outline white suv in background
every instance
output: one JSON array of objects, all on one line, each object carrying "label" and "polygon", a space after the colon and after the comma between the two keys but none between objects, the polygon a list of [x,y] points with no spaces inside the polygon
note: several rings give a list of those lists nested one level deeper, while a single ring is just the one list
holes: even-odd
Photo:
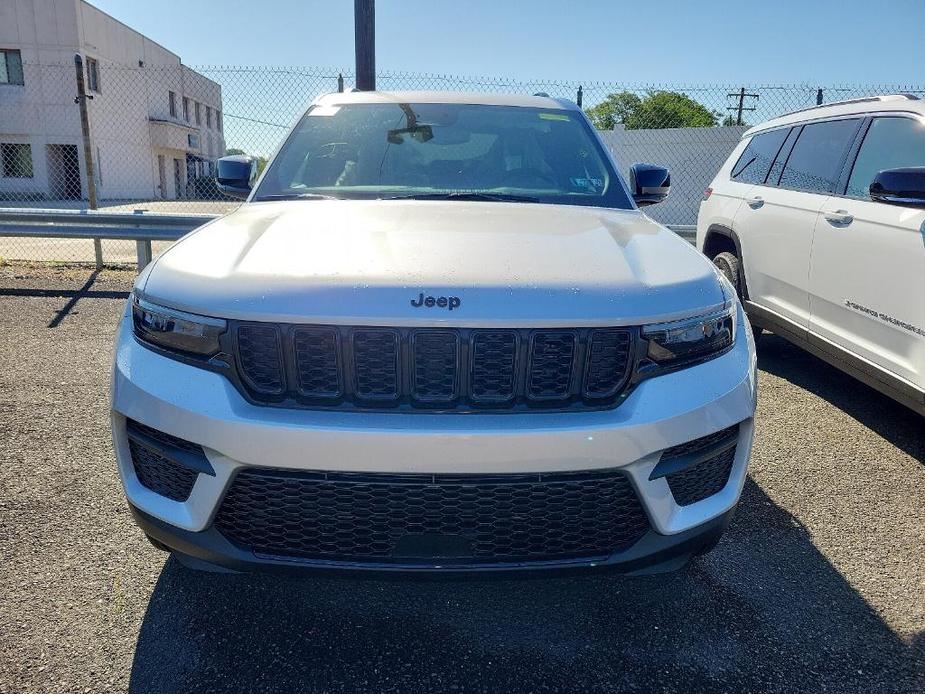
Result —
[{"label": "white suv in background", "polygon": [[907,94],[852,100],[803,110],[777,118],[748,131],[706,191],[698,216],[697,245],[736,286],[757,337],[763,327],[802,347],[916,411],[925,415],[925,102]]}]

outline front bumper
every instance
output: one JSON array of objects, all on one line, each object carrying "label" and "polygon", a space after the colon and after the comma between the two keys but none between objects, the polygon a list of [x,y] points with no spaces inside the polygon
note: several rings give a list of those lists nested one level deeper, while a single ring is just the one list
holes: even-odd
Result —
[{"label": "front bumper", "polygon": [[[166,358],[140,345],[132,335],[131,320],[123,320],[118,333],[112,385],[112,420],[115,451],[126,495],[138,522],[152,537],[181,553],[236,570],[265,566],[293,567],[294,563],[255,555],[228,542],[211,524],[237,471],[253,468],[379,473],[486,474],[539,473],[620,469],[628,476],[649,519],[650,531],[632,547],[595,564],[620,566],[629,570],[689,556],[723,530],[742,491],[751,447],[756,391],[754,345],[740,310],[739,338],[732,350],[712,361],[641,383],[619,407],[608,411],[516,414],[419,414],[284,410],[250,405],[224,377]],[[214,475],[199,474],[186,501],[173,501],[142,485],[133,467],[126,430],[127,418],[202,446]],[[664,477],[649,478],[665,449],[740,424],[735,456],[729,479],[721,491],[686,507],[677,504]],[[298,562],[302,566],[351,569],[438,569],[423,566]],[[477,566],[481,570],[560,567],[563,562]]]}]

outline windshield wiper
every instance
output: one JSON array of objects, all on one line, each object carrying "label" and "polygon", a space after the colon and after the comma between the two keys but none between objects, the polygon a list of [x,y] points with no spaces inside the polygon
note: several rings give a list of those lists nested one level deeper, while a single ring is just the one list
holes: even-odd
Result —
[{"label": "windshield wiper", "polygon": [[379,199],[386,200],[417,199],[418,200],[456,200],[518,202],[528,202],[535,203],[540,202],[539,198],[521,195],[500,193],[476,192],[448,192],[446,193],[423,193],[389,196],[383,197]]},{"label": "windshield wiper", "polygon": [[314,193],[278,193],[263,195],[255,198],[255,201],[288,200],[296,200],[300,199],[311,200],[338,200],[343,199],[333,195]]}]

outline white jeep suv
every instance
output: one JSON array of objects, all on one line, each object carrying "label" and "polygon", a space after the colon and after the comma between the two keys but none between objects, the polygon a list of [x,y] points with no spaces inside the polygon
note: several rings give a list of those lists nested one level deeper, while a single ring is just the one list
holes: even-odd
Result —
[{"label": "white jeep suv", "polygon": [[350,93],[325,96],[310,106],[255,185],[253,162],[238,156],[220,161],[219,185],[248,199],[239,209],[194,231],[166,251],[139,276],[118,333],[112,384],[112,429],[119,470],[135,519],[156,546],[173,551],[188,566],[236,570],[292,568],[432,572],[606,566],[634,572],[673,569],[715,544],[739,498],[751,449],[756,392],[754,344],[733,288],[701,253],[636,209],[667,195],[668,171],[649,165],[634,166],[632,194],[581,110],[569,103],[545,97],[420,93]]},{"label": "white jeep suv", "polygon": [[853,100],[808,109],[780,117],[747,131],[706,192],[698,216],[697,245],[736,286],[757,337],[765,328],[810,351],[921,414],[925,414],[925,102],[906,94]]}]

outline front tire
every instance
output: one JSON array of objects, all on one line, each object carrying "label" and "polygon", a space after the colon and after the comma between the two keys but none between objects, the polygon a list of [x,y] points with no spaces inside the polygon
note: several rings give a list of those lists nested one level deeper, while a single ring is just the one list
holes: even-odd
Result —
[{"label": "front tire", "polygon": [[[712,259],[714,264],[733,286],[740,301],[744,301],[741,283],[740,261],[737,256],[730,252],[721,252]],[[749,321],[751,325],[756,345],[759,340],[763,332],[762,328]]]}]

